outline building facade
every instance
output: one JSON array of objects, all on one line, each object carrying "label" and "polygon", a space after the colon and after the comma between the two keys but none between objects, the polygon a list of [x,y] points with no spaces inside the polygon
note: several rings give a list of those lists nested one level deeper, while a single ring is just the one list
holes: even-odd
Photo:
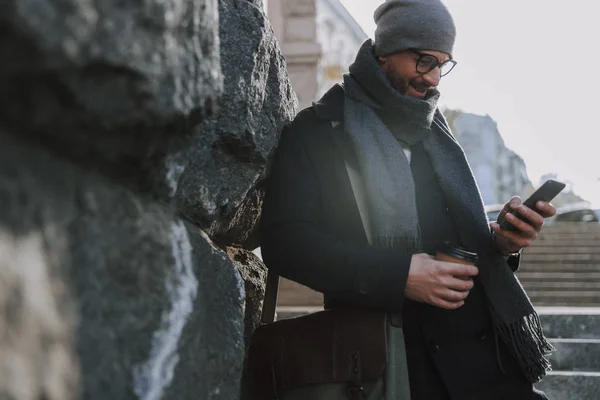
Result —
[{"label": "building facade", "polygon": [[446,109],[445,114],[452,128],[454,134],[464,150],[476,180],[481,191],[484,203],[488,205],[504,203],[517,194],[522,196],[532,191],[533,186],[528,177],[524,160],[514,152],[507,148],[498,130],[497,124],[489,115],[483,116]]},{"label": "building facade", "polygon": [[287,62],[289,75],[294,89],[298,97],[300,109],[305,108],[320,97],[334,84],[342,81],[343,74],[347,72],[349,65],[353,62],[360,45],[368,38],[361,27],[352,17],[339,0],[267,0],[264,5]]},{"label": "building facade", "polygon": [[286,60],[288,72],[293,88],[297,95],[300,109],[304,108],[310,105],[317,95],[317,78],[321,47],[317,40],[317,11],[316,0],[269,0],[264,3],[267,14]]},{"label": "building facade", "polygon": [[317,0],[317,22],[316,26],[317,40],[321,47],[321,55],[317,72],[317,98],[319,98],[336,83],[342,82],[343,74],[347,72],[349,65],[353,62],[362,43],[367,39],[367,35],[342,4],[339,0]]}]

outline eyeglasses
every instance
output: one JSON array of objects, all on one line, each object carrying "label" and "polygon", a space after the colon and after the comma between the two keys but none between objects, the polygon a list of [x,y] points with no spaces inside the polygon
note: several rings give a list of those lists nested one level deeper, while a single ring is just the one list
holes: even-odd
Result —
[{"label": "eyeglasses", "polygon": [[423,75],[429,73],[437,67],[441,68],[440,69],[441,77],[447,75],[456,66],[457,62],[453,59],[449,59],[441,63],[436,56],[430,54],[422,53],[418,51],[413,49],[409,49],[409,51],[419,56],[417,60],[416,66],[416,70],[418,73]]}]

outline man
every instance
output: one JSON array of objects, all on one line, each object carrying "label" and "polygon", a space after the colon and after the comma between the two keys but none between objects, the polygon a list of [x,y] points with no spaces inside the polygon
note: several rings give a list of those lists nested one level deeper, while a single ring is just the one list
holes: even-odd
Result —
[{"label": "man", "polygon": [[[516,197],[506,204],[504,217],[519,229],[514,232],[502,230],[496,222],[488,224],[481,197],[465,157],[437,106],[439,80],[455,66],[452,54],[456,28],[446,7],[437,0],[388,0],[375,11],[376,40],[364,42],[342,85],[335,85],[320,101],[300,113],[283,132],[268,185],[261,229],[262,253],[267,266],[279,274],[325,294],[325,308],[345,307],[374,309],[402,313],[412,399],[543,399],[547,396],[533,389],[532,383],[541,379],[549,366],[543,355],[552,348],[543,336],[538,317],[514,275],[519,259],[519,251],[534,241],[546,217],[556,214],[551,204],[538,204],[539,213],[524,207]],[[479,254],[477,267],[436,261],[433,256],[441,244],[449,241]],[[359,171],[365,190],[373,244],[368,244],[346,163]],[[514,218],[515,209],[525,216],[525,222]]]}]

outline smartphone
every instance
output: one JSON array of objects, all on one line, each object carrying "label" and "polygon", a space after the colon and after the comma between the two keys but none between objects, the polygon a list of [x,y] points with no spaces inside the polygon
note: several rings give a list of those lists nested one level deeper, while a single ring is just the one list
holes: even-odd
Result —
[{"label": "smartphone", "polygon": [[[523,203],[523,205],[537,212],[538,211],[536,205],[538,201],[550,202],[555,197],[565,188],[566,184],[551,179],[547,181],[540,187],[528,198]],[[500,222],[500,227],[505,230],[514,231],[518,229],[508,221],[505,219]],[[526,220],[516,211],[512,213],[518,218],[522,220]]]}]

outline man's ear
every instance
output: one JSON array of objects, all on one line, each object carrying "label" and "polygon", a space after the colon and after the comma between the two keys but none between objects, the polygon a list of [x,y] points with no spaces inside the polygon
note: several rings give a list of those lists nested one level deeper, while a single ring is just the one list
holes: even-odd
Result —
[{"label": "man's ear", "polygon": [[383,63],[387,61],[387,57],[385,56],[379,56],[378,59],[381,63]]}]

